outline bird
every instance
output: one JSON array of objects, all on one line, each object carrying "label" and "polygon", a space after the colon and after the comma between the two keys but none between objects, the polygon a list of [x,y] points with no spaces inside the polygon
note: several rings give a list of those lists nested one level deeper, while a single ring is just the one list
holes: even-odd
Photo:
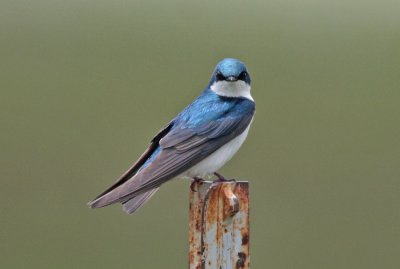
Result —
[{"label": "bird", "polygon": [[149,146],[134,164],[112,185],[87,204],[92,208],[98,208],[117,203],[121,204],[124,211],[129,214],[134,213],[150,199],[159,189],[161,185],[175,178],[186,178],[193,179],[193,182],[216,176],[221,181],[227,180],[217,171],[229,161],[242,145],[246,138],[255,113],[255,103],[251,93],[251,79],[246,66],[242,61],[232,58],[225,58],[216,65],[208,84],[197,98],[159,131],[152,139]]}]

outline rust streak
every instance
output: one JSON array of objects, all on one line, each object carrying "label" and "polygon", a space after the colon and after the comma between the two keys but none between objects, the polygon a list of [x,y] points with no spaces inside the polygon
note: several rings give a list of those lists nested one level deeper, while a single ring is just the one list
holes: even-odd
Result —
[{"label": "rust streak", "polygon": [[247,245],[249,241],[249,237],[247,233],[243,233],[245,234],[242,234],[242,245]]},{"label": "rust streak", "polygon": [[239,252],[238,255],[238,259],[236,263],[236,269],[245,268],[246,258],[247,260],[247,255],[245,253],[241,252]]},{"label": "rust streak", "polygon": [[235,194],[234,194],[232,189],[235,187],[231,185],[237,185],[235,184],[226,184],[221,186],[222,190],[222,191],[224,206],[224,219],[234,216],[239,210],[239,204],[238,199]]}]

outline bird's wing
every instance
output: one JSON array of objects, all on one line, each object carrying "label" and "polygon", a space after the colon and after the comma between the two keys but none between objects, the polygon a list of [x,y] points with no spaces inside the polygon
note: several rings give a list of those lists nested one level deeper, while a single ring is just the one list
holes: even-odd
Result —
[{"label": "bird's wing", "polygon": [[158,133],[151,141],[150,145],[134,164],[123,174],[116,180],[116,182],[100,194],[90,202],[89,203],[90,206],[92,202],[106,194],[110,192],[130,179],[136,174],[143,165],[150,157],[159,146],[159,142],[161,138],[165,136],[170,130],[173,124],[171,121],[170,123],[163,127]]},{"label": "bird's wing", "polygon": [[189,128],[184,124],[176,123],[176,125],[169,128],[169,132],[159,140],[160,151],[151,163],[132,177],[98,199],[91,204],[94,207],[100,207],[117,202],[123,202],[157,187],[174,177],[178,176],[214,152],[229,141],[239,135],[247,128],[251,121],[254,114],[255,108],[254,103],[250,103],[238,114],[234,107],[226,112],[220,117],[205,124]]}]

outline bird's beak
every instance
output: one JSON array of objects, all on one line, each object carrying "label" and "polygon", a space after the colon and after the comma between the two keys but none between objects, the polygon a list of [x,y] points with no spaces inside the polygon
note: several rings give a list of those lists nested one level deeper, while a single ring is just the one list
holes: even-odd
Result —
[{"label": "bird's beak", "polygon": [[234,82],[238,80],[237,78],[233,76],[229,76],[228,78],[227,76],[225,80],[229,82]]}]

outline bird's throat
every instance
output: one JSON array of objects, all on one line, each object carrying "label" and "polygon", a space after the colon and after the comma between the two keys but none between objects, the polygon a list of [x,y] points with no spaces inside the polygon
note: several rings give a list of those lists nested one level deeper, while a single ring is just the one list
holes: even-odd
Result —
[{"label": "bird's throat", "polygon": [[248,99],[254,101],[254,100],[251,95],[250,90],[251,89],[250,85],[243,81],[239,80],[239,81],[232,82],[224,81],[218,81],[211,85],[211,90],[217,94],[221,96],[230,97],[243,97]]}]

